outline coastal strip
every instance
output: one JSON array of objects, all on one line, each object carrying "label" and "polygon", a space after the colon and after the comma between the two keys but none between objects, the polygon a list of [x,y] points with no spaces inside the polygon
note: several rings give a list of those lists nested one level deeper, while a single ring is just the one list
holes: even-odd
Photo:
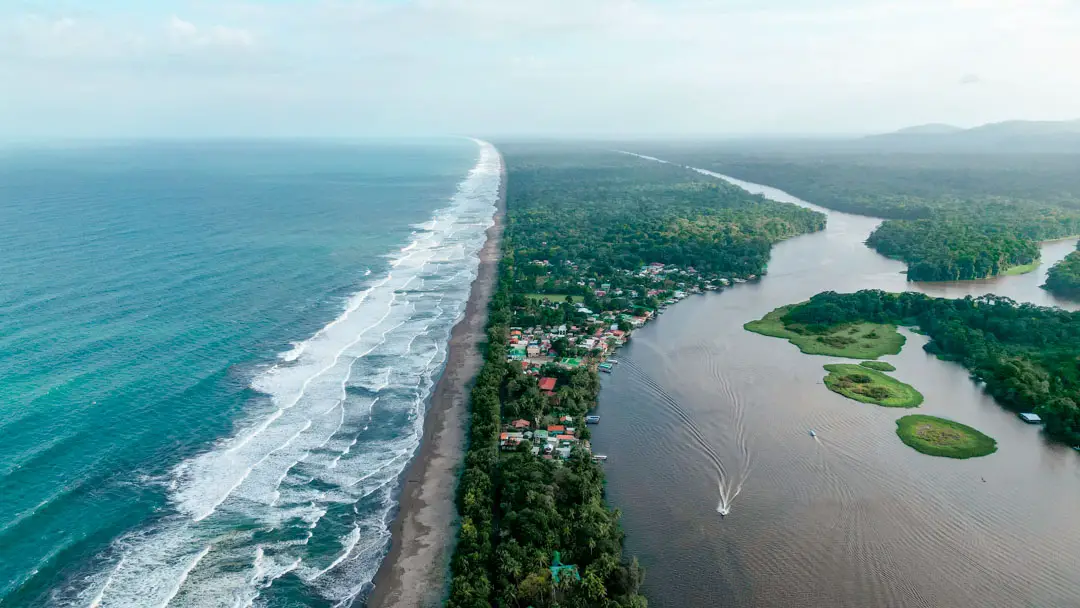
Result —
[{"label": "coastal strip", "polygon": [[504,222],[506,195],[506,165],[500,155],[500,184],[493,224],[488,228],[486,241],[480,252],[480,262],[463,317],[453,328],[448,347],[446,366],[434,389],[424,425],[424,437],[416,457],[405,472],[398,510],[391,526],[392,539],[390,549],[373,580],[373,588],[363,604],[372,608],[438,606],[442,601],[448,582],[448,568],[455,532],[456,508],[454,503],[457,472],[464,455],[468,389],[484,360],[479,344],[484,335],[488,314],[488,304],[496,281]]}]

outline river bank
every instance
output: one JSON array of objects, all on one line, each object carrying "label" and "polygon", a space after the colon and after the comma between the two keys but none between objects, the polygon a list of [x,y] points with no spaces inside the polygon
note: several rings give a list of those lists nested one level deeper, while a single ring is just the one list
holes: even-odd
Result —
[{"label": "river bank", "polygon": [[[881,220],[830,211],[827,231],[789,239],[775,246],[767,275],[758,281],[686,301],[639,331],[620,355],[622,363],[604,379],[597,413],[603,416],[603,432],[593,436],[594,449],[607,454],[608,498],[623,513],[627,552],[637,555],[649,574],[643,588],[652,606],[718,605],[737,606],[825,605],[835,606],[1074,605],[1080,600],[1080,576],[1066,565],[1080,559],[1080,531],[1061,525],[1072,517],[1067,506],[1080,500],[1080,460],[1070,448],[1050,443],[989,397],[961,366],[938,359],[920,349],[928,338],[900,328],[907,342],[900,354],[882,357],[898,369],[892,376],[919,389],[926,398],[919,412],[966,423],[998,440],[998,452],[982,458],[959,461],[925,456],[898,441],[894,430],[903,410],[857,406],[823,386],[821,365],[837,361],[804,354],[784,342],[745,331],[742,324],[826,290],[852,292],[869,287],[891,291],[915,290],[945,298],[992,292],[1018,300],[1075,309],[1075,303],[1052,298],[1039,288],[1047,266],[1073,249],[1069,241],[1042,245],[1043,270],[982,281],[928,284],[907,282],[903,264],[870,251],[862,242]],[[743,182],[745,188],[796,204],[811,205],[774,189]],[[716,506],[725,499],[730,511],[721,519]]]},{"label": "river bank", "polygon": [[372,591],[361,604],[373,608],[438,606],[445,595],[448,579],[448,566],[455,536],[457,514],[454,502],[458,470],[464,456],[468,390],[483,361],[479,345],[483,337],[488,316],[488,305],[497,277],[506,205],[506,165],[500,156],[501,172],[497,206],[481,252],[477,276],[473,283],[463,318],[453,328],[449,342],[446,366],[434,389],[424,426],[424,439],[416,456],[404,475],[398,510],[391,528],[392,537],[391,546],[374,579]]}]

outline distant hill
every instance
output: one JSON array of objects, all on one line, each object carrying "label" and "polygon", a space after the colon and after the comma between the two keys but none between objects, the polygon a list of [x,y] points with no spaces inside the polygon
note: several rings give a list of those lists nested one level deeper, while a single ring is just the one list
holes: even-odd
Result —
[{"label": "distant hill", "polygon": [[890,134],[891,135],[935,135],[955,133],[964,130],[963,128],[942,123],[931,123],[927,124],[907,127]]},{"label": "distant hill", "polygon": [[1034,121],[1014,120],[988,124],[966,129],[943,124],[930,124],[910,127],[891,133],[868,136],[861,141],[865,145],[890,151],[934,152],[1057,152],[1080,153],[1080,120],[1062,121]]},{"label": "distant hill", "polygon": [[1018,136],[1030,135],[1045,136],[1051,136],[1067,134],[1080,134],[1080,120],[1064,121],[1029,121],[1015,120],[982,125],[965,131],[970,134],[988,134]]}]

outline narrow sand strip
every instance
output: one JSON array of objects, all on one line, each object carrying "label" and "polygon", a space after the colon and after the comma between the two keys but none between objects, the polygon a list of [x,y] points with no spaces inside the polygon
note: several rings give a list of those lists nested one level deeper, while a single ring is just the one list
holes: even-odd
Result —
[{"label": "narrow sand strip", "polygon": [[482,363],[479,343],[484,337],[488,314],[488,304],[494,288],[500,256],[506,197],[506,166],[502,161],[499,196],[493,224],[487,231],[487,239],[480,253],[480,263],[463,318],[452,330],[445,369],[432,394],[430,407],[425,419],[423,440],[416,457],[405,472],[397,515],[391,527],[393,537],[390,550],[375,576],[371,593],[358,603],[373,608],[423,608],[440,606],[448,588],[449,562],[456,533],[456,508],[454,503],[457,475],[464,454],[468,391]]}]

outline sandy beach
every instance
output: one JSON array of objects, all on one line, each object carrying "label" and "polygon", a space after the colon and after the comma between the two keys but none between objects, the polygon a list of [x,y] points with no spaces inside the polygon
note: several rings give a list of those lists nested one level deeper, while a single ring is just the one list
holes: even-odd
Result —
[{"label": "sandy beach", "polygon": [[452,330],[446,367],[434,390],[424,426],[424,438],[416,456],[404,475],[398,511],[391,527],[393,537],[390,549],[374,579],[372,591],[358,604],[372,608],[440,606],[447,590],[450,556],[456,533],[456,510],[454,502],[458,470],[464,455],[468,391],[483,361],[479,345],[484,336],[489,302],[497,276],[506,199],[506,171],[504,161],[494,224],[487,230],[487,240],[480,253],[480,265],[467,304],[464,316]]}]

